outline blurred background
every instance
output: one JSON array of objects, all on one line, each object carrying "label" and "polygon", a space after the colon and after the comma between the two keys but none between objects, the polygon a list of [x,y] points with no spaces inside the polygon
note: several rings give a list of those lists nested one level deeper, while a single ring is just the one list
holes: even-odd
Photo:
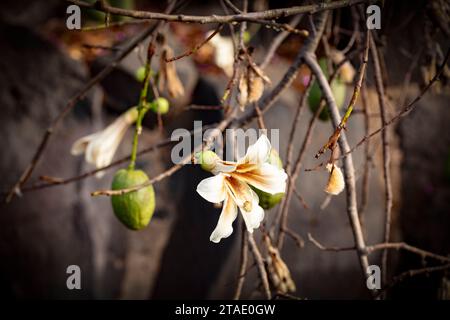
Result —
[{"label": "blurred background", "polygon": [[[210,174],[191,164],[170,177],[154,185],[157,198],[156,211],[148,228],[137,232],[128,230],[114,217],[108,196],[92,198],[89,192],[110,187],[114,168],[99,180],[92,176],[69,184],[25,192],[8,204],[0,203],[0,296],[8,298],[115,299],[208,299],[231,298],[235,289],[239,265],[241,230],[236,224],[234,234],[216,245],[208,240],[221,211],[202,199],[195,191],[197,184]],[[0,4],[0,135],[3,147],[0,157],[1,188],[4,193],[14,184],[31,159],[46,128],[68,101],[93,76],[109,63],[119,49],[145,26],[141,24],[84,32],[67,30],[65,22],[68,3],[64,1],[5,0]],[[450,250],[450,118],[448,72],[446,68],[444,79],[421,99],[414,111],[390,129],[393,189],[393,241],[401,241],[446,256]],[[353,238],[347,215],[344,192],[324,205],[327,197],[322,189],[327,179],[326,172],[301,172],[297,187],[308,208],[294,198],[290,205],[289,227],[306,240],[301,249],[288,237],[282,255],[296,284],[296,296],[308,299],[370,299],[355,252],[323,252],[306,239],[309,232],[323,244],[331,246],[353,246]],[[384,57],[383,64],[390,116],[416,97],[435,71],[448,47],[448,35],[437,27],[439,20],[430,6],[442,4],[448,9],[449,1],[384,1],[378,41]],[[92,169],[82,158],[70,155],[71,144],[79,138],[101,129],[139,99],[140,83],[134,75],[142,63],[143,46],[139,46],[125,58],[113,72],[91,89],[59,126],[28,184],[40,183],[41,176],[68,178]],[[177,69],[187,94],[171,102],[171,112],[163,116],[164,131],[157,130],[156,117],[147,116],[140,147],[144,148],[168,137],[175,128],[193,129],[193,120],[202,120],[204,125],[222,119],[221,110],[184,110],[188,104],[218,106],[229,78],[213,61],[213,48],[209,43],[193,56],[177,61]],[[367,244],[382,243],[384,219],[384,185],[380,136],[370,140],[371,160],[368,199],[362,218]],[[388,298],[449,299],[450,283],[445,271],[410,278],[395,286]],[[280,154],[284,162],[291,123],[303,88],[301,75],[265,116],[267,128],[280,129]],[[207,32],[217,26],[172,23],[165,34],[177,55],[203,40]],[[301,46],[300,38],[292,34],[280,47],[266,71],[275,85],[281,78]],[[171,166],[169,146],[138,157],[138,164],[151,178]],[[389,254],[389,277],[407,270],[433,265],[415,254],[394,251]],[[331,134],[331,122],[321,121],[317,126],[305,156],[304,169],[317,165],[314,155]],[[350,8],[333,12],[333,22],[343,30],[331,39],[337,48],[344,48],[353,30]],[[278,32],[250,25],[251,42],[258,62]],[[379,109],[370,62],[366,79],[371,129],[379,128]],[[224,14],[219,2],[190,1],[183,9],[183,13],[201,15]],[[351,147],[366,134],[360,100],[347,131]],[[123,1],[109,1],[112,5],[154,11],[164,10],[161,1]],[[363,147],[353,152],[357,179],[358,199],[360,204],[365,157]],[[68,265],[78,265],[81,269],[81,290],[68,290],[66,285]],[[242,298],[260,298],[256,272],[249,272]],[[303,1],[255,1],[253,10],[299,5]],[[295,155],[303,139],[312,113],[306,107],[295,140]],[[82,13],[82,26],[102,25],[103,16],[85,9]],[[116,154],[117,159],[130,154],[132,134],[130,129]],[[380,255],[371,254],[370,264],[380,264]],[[266,212],[269,221],[277,211],[276,207]],[[351,61],[357,69],[360,61],[357,54]],[[350,85],[347,89],[347,101],[353,91]],[[224,28],[221,36],[229,36],[228,28]],[[308,28],[308,18],[300,26]],[[443,29],[448,28],[448,14]]]}]

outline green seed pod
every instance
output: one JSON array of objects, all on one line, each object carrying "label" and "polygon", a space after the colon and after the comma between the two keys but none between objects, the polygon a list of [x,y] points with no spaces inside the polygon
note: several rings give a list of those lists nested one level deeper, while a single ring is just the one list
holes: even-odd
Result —
[{"label": "green seed pod", "polygon": [[[345,101],[346,95],[346,87],[338,75],[332,82],[330,86],[337,105],[340,110],[343,106]],[[317,81],[314,81],[309,92],[308,101],[309,107],[312,113],[315,113],[318,108],[319,108],[322,97],[322,92],[319,85]],[[326,121],[330,119],[329,111],[326,105],[319,115],[319,119]],[[326,59],[322,58],[319,60],[319,64],[326,77],[328,78],[328,72],[327,63]]]},{"label": "green seed pod", "polygon": [[156,113],[164,114],[168,113],[169,109],[169,103],[167,99],[163,97],[160,97],[156,99],[151,103],[151,109]]},{"label": "green seed pod", "polygon": [[[251,187],[259,197],[259,205],[264,209],[270,209],[280,202],[284,196],[285,193],[270,194],[252,186]],[[267,162],[281,169],[283,168],[283,164],[281,159],[278,153],[275,149],[272,149]]]},{"label": "green seed pod", "polygon": [[[155,196],[153,186],[151,185],[139,190],[123,194],[124,195],[113,195],[111,198],[113,209],[116,216],[125,226],[133,230],[140,230],[147,226],[150,221],[155,209]],[[117,171],[113,179],[112,186],[112,190],[116,190],[130,188],[144,183],[149,180],[146,174],[141,170],[120,169],[122,170]]]}]

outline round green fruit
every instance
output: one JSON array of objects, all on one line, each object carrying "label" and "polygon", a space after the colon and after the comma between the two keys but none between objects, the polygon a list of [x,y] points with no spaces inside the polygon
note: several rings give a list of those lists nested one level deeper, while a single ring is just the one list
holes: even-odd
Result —
[{"label": "round green fruit", "polygon": [[[142,66],[138,68],[135,73],[135,79],[139,82],[143,82],[145,78],[145,68],[146,70],[145,66]],[[153,77],[154,77],[155,74],[153,70],[151,68],[150,71],[150,76]]]},{"label": "round green fruit", "polygon": [[169,103],[167,99],[162,97],[155,99],[151,104],[152,109],[155,113],[164,114],[168,113],[169,109]]},{"label": "round green fruit", "polygon": [[[338,75],[332,82],[330,86],[338,108],[341,109],[344,104],[346,96],[346,87],[339,77]],[[320,102],[322,98],[322,92],[319,85],[317,81],[314,81],[309,92],[308,101],[309,107],[312,113],[316,112],[320,105]],[[329,111],[326,105],[319,115],[319,119],[326,121],[330,119]],[[319,64],[326,77],[328,78],[328,72],[327,63],[326,59],[323,58],[319,60]]]},{"label": "round green fruit", "polygon": [[[149,185],[147,187],[134,191],[120,195],[113,195],[111,198],[113,210],[117,218],[128,228],[134,230],[140,230],[147,226],[150,221],[155,209],[155,196],[153,186]],[[113,179],[112,186],[112,190],[117,190],[129,188],[145,183],[149,180],[146,174],[141,170],[120,169],[122,170],[117,171]]]},{"label": "round green fruit", "polygon": [[[251,187],[259,197],[259,204],[262,208],[267,210],[272,208],[280,202],[284,196],[284,193],[270,194],[252,186]],[[281,159],[278,153],[275,149],[272,149],[267,162],[275,166],[280,169],[284,167]]]},{"label": "round green fruit", "polygon": [[142,82],[144,81],[145,77],[145,66],[142,66],[138,68],[135,73],[135,77],[137,81]]}]

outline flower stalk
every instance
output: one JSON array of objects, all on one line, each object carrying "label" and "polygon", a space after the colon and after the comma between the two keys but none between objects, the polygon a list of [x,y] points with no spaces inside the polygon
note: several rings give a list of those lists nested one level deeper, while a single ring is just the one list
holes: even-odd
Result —
[{"label": "flower stalk", "polygon": [[142,121],[144,117],[150,106],[147,102],[148,90],[151,74],[151,61],[155,51],[154,46],[152,42],[149,43],[147,54],[147,60],[145,66],[144,80],[141,88],[139,103],[137,108],[138,112],[138,116],[136,121],[134,137],[133,138],[131,157],[130,163],[128,167],[130,170],[134,170],[135,166],[137,151],[139,137],[142,131]]}]

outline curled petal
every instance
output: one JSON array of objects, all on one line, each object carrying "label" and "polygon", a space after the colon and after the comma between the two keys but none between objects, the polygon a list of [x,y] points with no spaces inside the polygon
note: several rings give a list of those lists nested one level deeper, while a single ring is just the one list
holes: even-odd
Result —
[{"label": "curled petal", "polygon": [[72,146],[70,151],[72,155],[76,156],[77,155],[83,154],[88,146],[88,145],[93,137],[95,137],[95,134],[93,134],[81,138],[75,141]]},{"label": "curled petal", "polygon": [[268,163],[264,163],[250,171],[243,173],[237,172],[232,174],[238,179],[244,181],[249,184],[265,192],[272,194],[280,193],[284,193],[286,189],[286,185],[287,175],[285,171],[274,166]]},{"label": "curled petal", "polygon": [[219,175],[213,176],[205,179],[200,182],[197,187],[197,192],[205,199],[210,202],[215,203],[219,203],[225,200],[226,194],[226,190],[224,180],[225,176],[220,174]]},{"label": "curled petal", "polygon": [[231,197],[227,196],[224,201],[223,208],[216,227],[212,233],[210,237],[210,241],[217,243],[223,238],[227,238],[232,234],[233,230],[232,224],[237,216],[237,207],[235,203]]},{"label": "curled petal", "polygon": [[250,146],[249,147],[245,156],[239,163],[258,164],[262,164],[266,162],[270,154],[271,146],[270,142],[266,135],[262,134],[256,142],[256,143]]},{"label": "curled petal", "polygon": [[[84,153],[86,162],[93,164],[98,168],[106,166],[110,164],[116,151],[128,128],[137,119],[138,113],[137,108],[133,107],[128,110],[119,117],[113,122],[101,131],[92,134],[79,139],[72,145],[71,152],[72,155],[78,155]],[[103,172],[99,172],[95,175],[99,177],[103,175]]]},{"label": "curled petal", "polygon": [[240,206],[240,210],[247,228],[248,232],[252,233],[254,229],[260,228],[259,227],[264,218],[264,212],[263,208],[259,206],[259,200],[257,194],[252,190],[251,189],[252,197],[252,203],[250,207]]}]

